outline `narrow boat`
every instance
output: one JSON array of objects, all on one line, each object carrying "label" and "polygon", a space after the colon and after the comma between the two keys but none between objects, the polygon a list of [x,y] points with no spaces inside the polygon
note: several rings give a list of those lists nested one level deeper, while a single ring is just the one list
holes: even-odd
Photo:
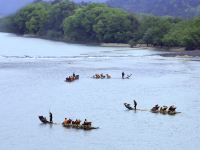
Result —
[{"label": "narrow boat", "polygon": [[73,76],[67,77],[65,81],[67,82],[71,82],[79,79],[79,75],[76,75],[74,78]]},{"label": "narrow boat", "polygon": [[124,102],[124,106],[129,110],[133,110],[134,108],[129,105],[131,104],[125,103]]},{"label": "narrow boat", "polygon": [[124,105],[128,110],[141,111],[150,111],[147,109],[137,109],[139,108],[136,109],[130,106],[130,104],[126,103],[124,103]]},{"label": "narrow boat", "polygon": [[52,124],[54,123],[49,121],[45,118],[47,117],[42,116],[39,116],[39,119],[42,123],[47,124]]},{"label": "narrow boat", "polygon": [[63,127],[68,128],[73,128],[77,129],[88,130],[99,129],[99,127],[94,127],[82,125],[79,125],[67,124],[62,123]]}]

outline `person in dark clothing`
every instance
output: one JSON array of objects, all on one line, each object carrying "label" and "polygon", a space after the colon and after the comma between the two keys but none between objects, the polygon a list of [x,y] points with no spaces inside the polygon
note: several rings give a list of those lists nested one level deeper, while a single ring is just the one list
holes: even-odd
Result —
[{"label": "person in dark clothing", "polygon": [[122,79],[124,79],[125,74],[126,73],[122,72]]},{"label": "person in dark clothing", "polygon": [[51,112],[49,112],[50,123],[53,123],[53,117]]},{"label": "person in dark clothing", "polygon": [[136,111],[137,103],[134,99],[134,108]]},{"label": "person in dark clothing", "polygon": [[76,76],[74,72],[73,75],[74,79]]}]

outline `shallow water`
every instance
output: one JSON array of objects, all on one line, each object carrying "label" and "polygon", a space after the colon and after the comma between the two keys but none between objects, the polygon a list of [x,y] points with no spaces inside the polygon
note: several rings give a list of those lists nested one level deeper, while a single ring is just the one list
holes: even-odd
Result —
[{"label": "shallow water", "polygon": [[[10,34],[0,33],[0,116],[1,120],[0,127],[0,150],[18,150],[27,149],[31,150],[52,149],[64,150],[69,148],[75,150],[83,149],[92,150],[128,150],[132,149],[137,150],[163,150],[174,149],[178,150],[189,149],[193,150],[200,147],[200,91],[200,65],[199,58],[167,58],[159,56],[161,52],[142,49],[136,49],[113,47],[114,48],[69,44],[38,39],[18,37]],[[37,115],[48,115],[49,109],[53,114],[53,120],[58,123],[62,122],[65,116],[74,119],[78,118],[82,120],[86,118],[92,121],[94,126],[100,127],[100,129],[91,131],[86,131],[71,129],[67,129],[58,124],[53,126],[40,124]],[[155,104],[164,105],[170,105],[175,104],[181,113],[174,116],[155,114],[148,112],[141,112],[127,111],[122,104],[125,102],[133,103],[134,98],[138,103],[138,108],[149,109]],[[96,80],[89,77],[96,73],[112,74],[113,79],[107,80]],[[80,75],[80,80],[70,83],[64,82],[65,77],[74,72]],[[120,77],[122,71],[133,74],[131,80],[121,80]]]}]

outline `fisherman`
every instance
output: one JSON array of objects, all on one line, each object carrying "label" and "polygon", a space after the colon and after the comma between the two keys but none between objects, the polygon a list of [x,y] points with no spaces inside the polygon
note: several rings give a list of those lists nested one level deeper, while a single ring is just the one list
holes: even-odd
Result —
[{"label": "fisherman", "polygon": [[49,112],[50,123],[53,123],[53,117],[51,112]]},{"label": "fisherman", "polygon": [[81,121],[80,119],[76,119],[75,123],[76,125],[80,125]]},{"label": "fisherman", "polygon": [[134,99],[134,108],[136,111],[137,103]]},{"label": "fisherman", "polygon": [[124,79],[125,74],[126,73],[122,72],[122,79]]},{"label": "fisherman", "polygon": [[84,128],[86,128],[91,127],[92,123],[93,122],[88,122],[87,119],[85,119],[83,124]]},{"label": "fisherman", "polygon": [[67,118],[65,118],[63,124],[66,125],[67,125],[68,121]]},{"label": "fisherman", "polygon": [[74,72],[73,75],[74,79],[76,76]]}]

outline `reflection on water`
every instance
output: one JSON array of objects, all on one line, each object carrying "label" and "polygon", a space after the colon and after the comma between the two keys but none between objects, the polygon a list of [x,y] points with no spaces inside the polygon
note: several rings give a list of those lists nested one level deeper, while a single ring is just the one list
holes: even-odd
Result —
[{"label": "reflection on water", "polygon": [[[17,150],[26,149],[32,150],[51,149],[55,149],[64,150],[69,147],[75,150],[81,149],[94,150],[92,149],[100,150],[104,149],[115,150],[146,150],[150,148],[156,150],[161,150],[174,149],[178,150],[187,149],[195,149],[200,146],[199,142],[200,138],[200,119],[199,115],[200,107],[200,95],[199,91],[200,85],[200,65],[198,59],[188,58],[166,58],[158,56],[159,52],[139,49],[134,50],[127,48],[112,48],[67,44],[37,39],[17,37],[9,34],[0,34],[0,41],[4,41],[0,46],[0,94],[1,98],[0,105],[1,106],[0,113],[1,120],[0,127],[0,149],[7,150],[13,149]],[[133,103],[133,99],[137,100],[139,108],[146,109],[150,109],[154,104],[165,105],[176,105],[182,113],[175,116],[155,114],[145,111],[136,112],[132,111],[127,111],[123,105],[124,102]],[[87,119],[93,121],[93,125],[100,127],[100,129],[87,132],[80,130],[63,128],[60,124],[65,117],[73,119]],[[53,114],[53,118],[57,125],[43,125],[39,123],[38,115],[47,115],[50,110]],[[109,80],[97,80],[89,78],[96,73],[112,74],[113,78]],[[64,82],[65,76],[74,72],[80,75],[80,80],[70,83]],[[126,73],[133,73],[132,80],[120,80],[122,70]]]}]

